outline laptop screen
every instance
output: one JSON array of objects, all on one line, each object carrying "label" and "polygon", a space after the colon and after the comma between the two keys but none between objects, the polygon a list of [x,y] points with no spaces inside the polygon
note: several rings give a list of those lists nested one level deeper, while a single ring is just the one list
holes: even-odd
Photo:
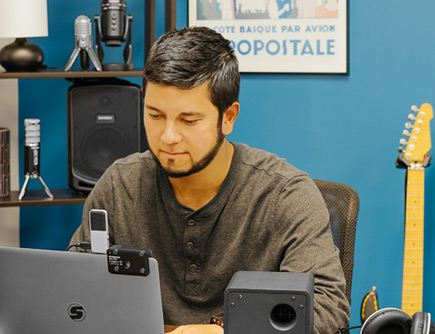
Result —
[{"label": "laptop screen", "polygon": [[164,334],[164,325],[157,260],[149,257],[149,274],[144,276],[109,273],[107,256],[99,254],[68,252],[7,247],[0,247],[0,334],[16,333],[75,334],[79,333],[112,334],[127,333]]}]

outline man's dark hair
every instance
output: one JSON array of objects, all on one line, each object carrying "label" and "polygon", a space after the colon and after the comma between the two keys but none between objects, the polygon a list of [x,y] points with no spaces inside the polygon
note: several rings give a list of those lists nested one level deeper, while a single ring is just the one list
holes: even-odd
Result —
[{"label": "man's dark hair", "polygon": [[191,89],[209,80],[210,100],[218,108],[221,119],[224,111],[232,104],[238,100],[240,81],[240,77],[237,59],[229,41],[220,34],[209,28],[203,27],[191,27],[164,33],[154,44],[149,53],[144,70],[143,85],[145,90],[147,82],[177,87],[184,89]]}]

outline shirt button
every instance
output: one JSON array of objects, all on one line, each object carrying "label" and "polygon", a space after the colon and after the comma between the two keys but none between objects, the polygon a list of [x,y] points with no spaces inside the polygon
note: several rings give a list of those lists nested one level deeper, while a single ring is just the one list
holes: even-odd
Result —
[{"label": "shirt button", "polygon": [[195,221],[194,220],[190,220],[186,223],[190,226],[194,226],[195,225]]},{"label": "shirt button", "polygon": [[195,264],[191,264],[189,267],[189,271],[193,273],[197,272],[198,268],[199,267]]},{"label": "shirt button", "polygon": [[193,250],[195,247],[194,243],[192,242],[187,242],[186,247],[188,250]]}]

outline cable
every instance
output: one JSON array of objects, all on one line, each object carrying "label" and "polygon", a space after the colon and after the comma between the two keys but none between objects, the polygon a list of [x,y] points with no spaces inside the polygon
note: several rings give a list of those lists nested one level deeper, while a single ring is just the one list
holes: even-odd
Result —
[{"label": "cable", "polygon": [[82,242],[78,243],[72,244],[67,247],[66,251],[68,251],[73,247],[81,248],[82,249],[87,250],[85,249],[90,249],[91,247],[91,246],[90,242]]},{"label": "cable", "polygon": [[344,327],[340,328],[335,332],[333,333],[336,334],[348,334],[349,332],[349,330],[356,329],[356,328],[360,328],[363,326],[354,326],[352,327]]}]

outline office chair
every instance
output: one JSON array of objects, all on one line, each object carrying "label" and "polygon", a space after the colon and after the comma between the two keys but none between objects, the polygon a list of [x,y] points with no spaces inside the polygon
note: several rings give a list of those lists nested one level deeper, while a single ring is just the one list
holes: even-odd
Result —
[{"label": "office chair", "polygon": [[334,242],[340,252],[340,259],[345,277],[346,283],[346,296],[349,302],[351,301],[351,293],[354,258],[354,250],[356,226],[359,207],[359,200],[358,193],[350,186],[343,184],[329,181],[314,179],[315,182],[322,194],[330,214],[330,221]]}]

